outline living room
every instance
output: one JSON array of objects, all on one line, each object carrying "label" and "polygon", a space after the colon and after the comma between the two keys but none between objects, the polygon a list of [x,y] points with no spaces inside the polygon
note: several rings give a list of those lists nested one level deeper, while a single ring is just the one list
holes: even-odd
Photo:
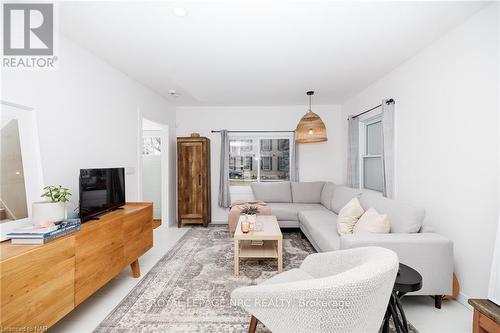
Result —
[{"label": "living room", "polygon": [[[2,177],[2,187],[21,176],[26,187],[9,189],[24,200],[25,212],[20,216],[8,202],[9,191],[2,191],[1,258],[2,330],[47,330],[51,332],[237,332],[255,329],[259,332],[359,332],[379,330],[393,332],[445,332],[498,332],[500,290],[499,205],[500,7],[496,1],[314,2],[285,0],[270,3],[257,1],[49,2],[33,7],[21,2],[3,3],[4,50],[2,64],[2,134],[15,119],[21,161],[2,159],[2,168],[14,174]],[[14,245],[15,231],[38,223],[50,213],[42,202],[63,202],[64,220],[79,221],[67,235],[40,245]],[[100,180],[122,184],[113,212],[86,211],[85,198],[93,189],[88,180],[103,170],[118,173]],[[5,131],[1,155],[8,156],[10,135]],[[304,302],[316,292],[328,305]],[[51,40],[47,42],[46,22],[51,22]],[[16,26],[16,19],[25,24],[25,36]],[[50,276],[35,271],[50,266]],[[264,257],[273,241],[271,260]],[[118,264],[113,250],[124,256]],[[108,237],[120,232],[120,241]],[[63,279],[69,287],[57,289]],[[35,39],[36,49],[25,45]],[[402,284],[403,276],[415,282]],[[50,44],[50,53],[39,51]],[[58,278],[57,267],[67,279]]]}]

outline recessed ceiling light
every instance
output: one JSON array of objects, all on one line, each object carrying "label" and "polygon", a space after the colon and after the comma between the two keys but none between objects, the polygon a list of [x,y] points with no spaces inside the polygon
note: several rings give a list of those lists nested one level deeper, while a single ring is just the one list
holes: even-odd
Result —
[{"label": "recessed ceiling light", "polygon": [[183,17],[187,15],[187,11],[183,8],[181,7],[177,7],[173,9],[173,13],[177,16],[179,17]]},{"label": "recessed ceiling light", "polygon": [[174,97],[175,98],[181,97],[180,96],[180,95],[176,90],[170,89],[168,92],[170,96]]}]

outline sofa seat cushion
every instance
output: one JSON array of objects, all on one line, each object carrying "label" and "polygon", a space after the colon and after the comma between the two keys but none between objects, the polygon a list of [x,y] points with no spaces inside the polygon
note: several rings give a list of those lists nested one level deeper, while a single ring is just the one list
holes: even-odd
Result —
[{"label": "sofa seat cushion", "polygon": [[291,182],[292,199],[293,203],[321,203],[321,194],[325,183],[323,182]]},{"label": "sofa seat cushion", "polygon": [[325,209],[323,210],[304,210],[299,213],[299,221],[301,229],[305,229],[304,232],[310,239],[311,243],[315,244],[321,252],[338,250],[340,246],[340,237],[337,231],[337,215],[329,210]]},{"label": "sofa seat cushion", "polygon": [[272,215],[276,216],[277,220],[298,221],[298,210],[295,204],[289,203],[278,203],[272,202],[274,203],[268,203],[269,208],[270,206],[271,211],[271,215]]},{"label": "sofa seat cushion", "polygon": [[421,229],[425,215],[425,209],[405,204],[398,201],[386,198],[377,192],[365,190],[361,196],[360,199],[361,204],[365,210],[369,209],[371,207],[375,208],[380,214],[387,214],[390,224],[391,233],[417,233]]},{"label": "sofa seat cushion", "polygon": [[325,207],[320,204],[307,204],[285,203],[279,203],[273,202],[268,204],[271,211],[271,215],[275,215],[278,221],[298,221],[298,215],[300,211],[313,210],[320,210],[329,211]]},{"label": "sofa seat cushion", "polygon": [[290,182],[263,182],[259,183],[255,182],[251,184],[253,194],[256,200],[261,200],[267,203],[273,202],[286,203],[291,203],[292,201],[291,187]]},{"label": "sofa seat cushion", "polygon": [[260,283],[260,285],[278,284],[283,283],[287,283],[313,279],[311,275],[300,269],[295,268],[290,270],[286,271],[274,276],[271,278]]}]

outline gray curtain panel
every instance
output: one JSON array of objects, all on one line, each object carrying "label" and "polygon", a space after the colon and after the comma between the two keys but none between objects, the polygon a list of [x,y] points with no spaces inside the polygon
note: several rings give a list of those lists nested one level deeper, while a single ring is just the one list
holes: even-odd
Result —
[{"label": "gray curtain panel", "polygon": [[394,192],[394,138],[395,116],[394,112],[395,106],[394,102],[387,103],[387,100],[382,100],[382,120],[383,142],[383,195],[388,198],[393,198]]},{"label": "gray curtain panel", "polygon": [[298,146],[295,142],[295,134],[294,132],[293,138],[293,142],[290,143],[290,151],[291,155],[290,164],[290,181],[294,182],[298,182],[299,180],[299,169],[298,164],[299,160],[298,151]]},{"label": "gray curtain panel", "polygon": [[229,207],[231,203],[230,193],[229,178],[229,154],[230,150],[229,141],[229,135],[227,130],[220,130],[221,138],[221,142],[220,165],[220,177],[219,182],[218,205],[221,207]]},{"label": "gray curtain panel", "polygon": [[351,116],[348,120],[348,152],[347,179],[347,185],[353,188],[360,188],[359,175],[359,118],[354,118]]}]

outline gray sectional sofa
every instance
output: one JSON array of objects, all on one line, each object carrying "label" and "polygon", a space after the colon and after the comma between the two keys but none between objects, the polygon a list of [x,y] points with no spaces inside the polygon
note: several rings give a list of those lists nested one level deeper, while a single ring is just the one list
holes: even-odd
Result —
[{"label": "gray sectional sofa", "polygon": [[[318,252],[332,251],[357,247],[370,246],[379,246],[391,249],[398,254],[400,262],[408,265],[417,270],[423,276],[423,286],[421,290],[413,295],[444,295],[451,294],[452,288],[453,262],[453,243],[444,237],[432,232],[430,228],[423,225],[426,210],[383,197],[380,193],[371,191],[354,189],[329,182],[278,182],[276,183],[255,183],[251,185],[255,199],[265,201],[270,206],[271,214],[276,216],[281,228],[299,228]],[[355,234],[339,235],[336,222],[339,211],[354,197],[358,197],[362,206],[366,210],[373,206],[379,213],[387,214],[391,224],[391,232],[387,234]]]}]

